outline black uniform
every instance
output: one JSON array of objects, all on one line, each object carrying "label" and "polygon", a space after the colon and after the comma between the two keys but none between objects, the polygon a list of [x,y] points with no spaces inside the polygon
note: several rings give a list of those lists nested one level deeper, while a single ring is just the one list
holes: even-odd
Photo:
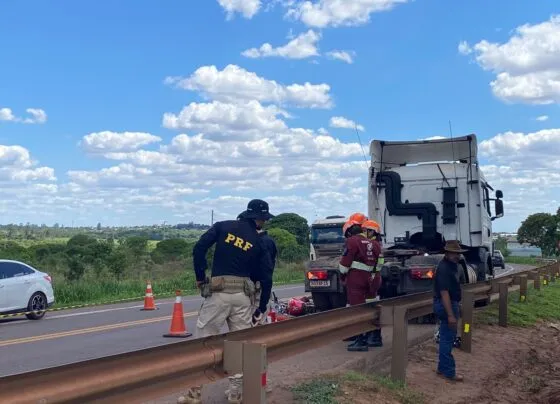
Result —
[{"label": "black uniform", "polygon": [[264,314],[271,293],[272,283],[273,263],[263,240],[257,232],[255,221],[248,219],[241,219],[218,222],[213,225],[206,233],[202,235],[194,247],[193,252],[194,269],[197,281],[202,282],[206,279],[205,271],[207,267],[206,253],[211,246],[215,244],[215,249],[211,274],[212,277],[226,275],[244,277],[248,277],[255,281],[261,281],[261,298],[259,304],[259,310]]}]

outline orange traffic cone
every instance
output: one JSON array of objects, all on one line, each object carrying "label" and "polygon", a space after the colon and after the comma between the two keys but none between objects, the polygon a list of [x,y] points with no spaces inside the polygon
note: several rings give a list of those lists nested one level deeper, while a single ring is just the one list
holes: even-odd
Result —
[{"label": "orange traffic cone", "polygon": [[145,311],[154,310],[158,309],[155,305],[155,303],[152,289],[151,282],[150,281],[146,281],[147,287],[146,285],[146,290],[144,302],[144,307],[140,310]]},{"label": "orange traffic cone", "polygon": [[185,324],[181,294],[181,290],[176,290],[176,298],[175,303],[173,309],[172,319],[169,333],[162,336],[165,337],[170,337],[183,338],[192,336],[192,333],[187,332]]}]

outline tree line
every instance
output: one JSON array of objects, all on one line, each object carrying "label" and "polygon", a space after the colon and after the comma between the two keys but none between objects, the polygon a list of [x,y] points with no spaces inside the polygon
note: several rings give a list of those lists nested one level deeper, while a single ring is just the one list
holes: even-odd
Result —
[{"label": "tree line", "polygon": [[[116,238],[99,238],[96,234],[80,233],[74,235],[65,243],[46,240],[26,246],[16,240],[4,239],[0,241],[0,250],[1,258],[19,260],[30,264],[41,270],[63,277],[68,282],[92,279],[105,279],[109,277],[119,280],[126,279],[141,279],[145,277],[175,275],[181,271],[192,269],[192,250],[198,238],[204,232],[199,230],[195,237],[188,238],[172,237],[158,241],[154,248],[150,248],[149,236],[134,234]],[[286,213],[277,216],[266,224],[267,232],[276,243],[278,251],[278,264],[300,262],[308,258],[309,250],[309,227],[305,218],[293,213]],[[211,264],[213,249],[208,252],[209,265]]]},{"label": "tree line", "polygon": [[[548,257],[560,256],[560,207],[554,214],[548,213],[535,213],[528,216],[521,224],[517,233],[517,241],[520,243],[538,247],[542,250],[543,256]],[[509,252],[507,250],[507,240],[501,236],[496,242],[496,248],[500,249],[506,256]]]}]

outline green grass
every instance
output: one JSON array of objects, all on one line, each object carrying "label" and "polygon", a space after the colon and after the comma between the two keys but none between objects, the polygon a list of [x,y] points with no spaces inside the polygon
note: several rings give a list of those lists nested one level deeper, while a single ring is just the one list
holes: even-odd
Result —
[{"label": "green grass", "polygon": [[533,257],[526,257],[508,256],[510,257],[505,257],[505,262],[508,263],[514,264],[531,265],[543,265],[543,258]]},{"label": "green grass", "polygon": [[334,378],[326,378],[324,379],[316,379],[298,385],[292,388],[294,399],[298,404],[337,404],[336,397],[340,391],[339,381]]},{"label": "green grass", "polygon": [[351,371],[342,375],[330,376],[305,382],[298,385],[292,388],[294,399],[297,403],[306,404],[334,404],[339,403],[338,397],[344,396],[344,390],[355,392],[362,392],[364,398],[368,398],[374,393],[378,393],[383,395],[387,394],[402,404],[421,404],[426,402],[422,394],[408,389],[402,382],[396,382],[389,378],[376,375]]},{"label": "green grass", "polygon": [[[61,277],[54,276],[55,307],[62,307],[78,305],[110,303],[122,300],[142,300],[145,293],[145,279],[135,279],[115,280],[110,278],[90,279],[70,282]],[[186,269],[173,275],[166,273],[151,278],[154,295],[158,298],[174,295],[176,289],[180,289],[183,295],[189,295],[198,294],[195,284],[194,271],[190,269]],[[276,268],[274,274],[274,285],[302,283],[304,279],[304,267],[300,264],[283,264]]]},{"label": "green grass", "polygon": [[[508,296],[508,324],[512,326],[529,327],[542,320],[547,321],[556,320],[560,320],[560,280],[545,286],[542,283],[540,291],[535,290],[531,283],[528,286],[528,294],[525,302],[518,301],[520,296],[519,291],[510,292]],[[499,312],[498,303],[496,300],[483,310],[476,312],[476,321],[480,323],[489,324],[493,325],[498,323]]]},{"label": "green grass", "polygon": [[26,240],[22,239],[20,240],[16,239],[12,240],[5,240],[8,241],[12,241],[17,243],[23,247],[27,248],[38,245],[47,244],[65,244],[68,242],[69,238],[44,238],[46,239],[34,240]]}]

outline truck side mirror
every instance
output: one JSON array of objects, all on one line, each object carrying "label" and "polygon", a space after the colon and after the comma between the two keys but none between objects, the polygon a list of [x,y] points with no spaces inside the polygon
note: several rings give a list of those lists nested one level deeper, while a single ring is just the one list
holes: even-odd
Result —
[{"label": "truck side mirror", "polygon": [[503,217],[504,213],[503,201],[501,199],[497,199],[493,202],[495,202],[495,208],[496,216],[495,216],[491,218],[492,221],[498,218],[499,218]]}]

